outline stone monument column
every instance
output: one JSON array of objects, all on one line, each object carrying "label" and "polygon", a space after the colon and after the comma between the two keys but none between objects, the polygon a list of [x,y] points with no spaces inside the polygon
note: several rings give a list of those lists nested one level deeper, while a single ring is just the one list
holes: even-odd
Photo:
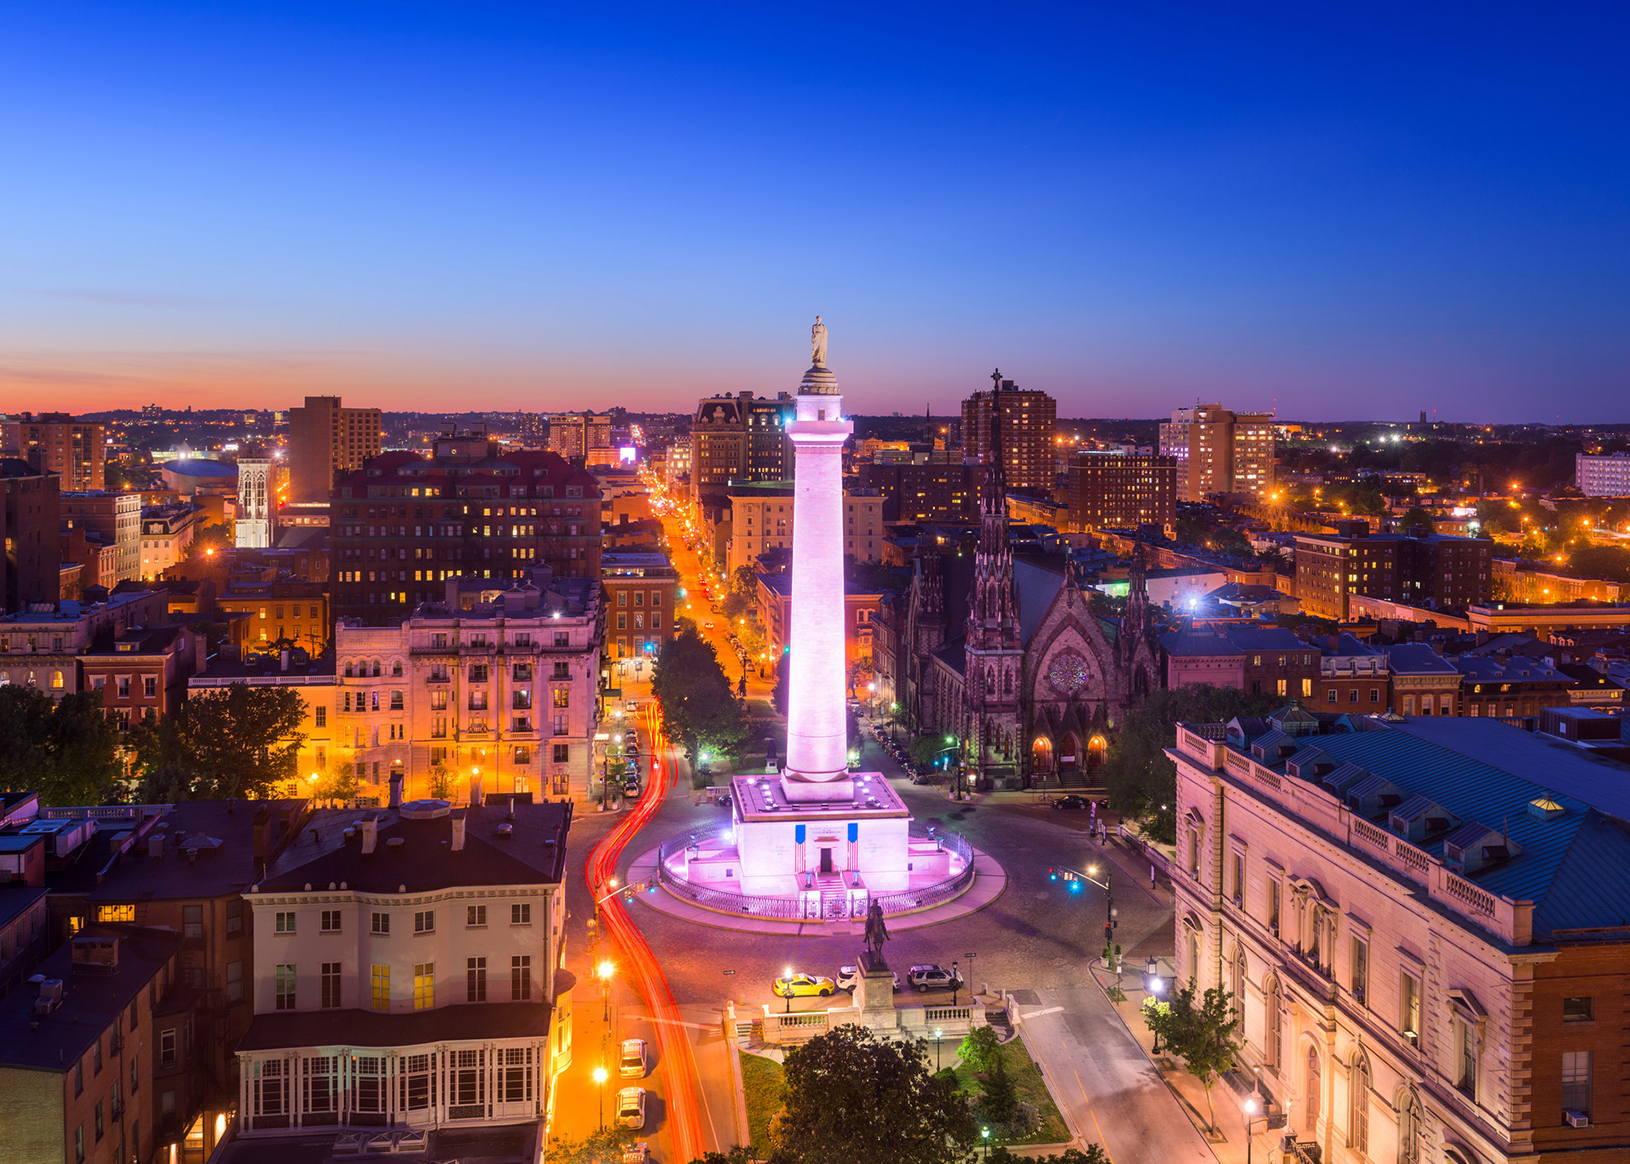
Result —
[{"label": "stone monument column", "polygon": [[814,801],[853,795],[848,775],[845,701],[846,665],[842,505],[842,450],[854,427],[842,417],[840,389],[833,373],[825,365],[827,330],[818,317],[812,332],[813,363],[803,378],[797,398],[796,418],[784,429],[795,449],[795,499],[792,578],[787,762],[781,785],[789,801]]}]

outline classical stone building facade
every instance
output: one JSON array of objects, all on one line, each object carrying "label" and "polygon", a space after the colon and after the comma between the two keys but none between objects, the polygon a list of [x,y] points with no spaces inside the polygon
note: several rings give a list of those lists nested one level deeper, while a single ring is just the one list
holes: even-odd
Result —
[{"label": "classical stone building facade", "polygon": [[1630,873],[1630,800],[1619,768],[1489,719],[1311,714],[1293,703],[1269,718],[1180,727],[1171,755],[1177,765],[1176,950],[1177,978],[1230,991],[1242,1019],[1242,1075],[1258,1078],[1269,1115],[1281,1115],[1301,1146],[1297,1159],[1445,1164],[1611,1159],[1622,1153],[1630,1123],[1624,1092],[1626,1011],[1622,977],[1630,942],[1621,889]]}]

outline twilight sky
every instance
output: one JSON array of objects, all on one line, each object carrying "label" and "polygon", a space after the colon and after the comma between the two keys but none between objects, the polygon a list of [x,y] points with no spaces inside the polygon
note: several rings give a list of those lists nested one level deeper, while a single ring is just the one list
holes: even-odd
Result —
[{"label": "twilight sky", "polygon": [[818,311],[831,327],[831,360],[854,412],[947,410],[999,365],[1007,376],[1056,395],[1061,416],[1156,415],[1198,397],[1310,419],[1415,416],[1488,421],[1630,421],[1630,74],[1623,57],[1630,12],[1622,3],[1185,3],[925,5],[386,3],[88,3],[0,4],[0,410],[168,405],[285,407],[317,391],[389,408],[688,408],[705,391],[794,389],[808,360],[807,328]]}]

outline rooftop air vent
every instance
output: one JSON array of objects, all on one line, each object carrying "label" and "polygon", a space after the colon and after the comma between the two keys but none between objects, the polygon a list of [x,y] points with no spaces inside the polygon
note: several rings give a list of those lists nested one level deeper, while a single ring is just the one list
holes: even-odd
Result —
[{"label": "rooftop air vent", "polygon": [[1526,810],[1530,816],[1543,820],[1551,820],[1565,815],[1566,809],[1548,794],[1543,794],[1527,803]]}]

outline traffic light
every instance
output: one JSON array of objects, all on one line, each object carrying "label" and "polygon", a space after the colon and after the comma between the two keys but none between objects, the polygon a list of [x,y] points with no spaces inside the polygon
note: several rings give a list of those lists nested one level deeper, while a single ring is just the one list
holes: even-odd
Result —
[{"label": "traffic light", "polygon": [[1056,867],[1049,867],[1049,878],[1053,881],[1057,881],[1059,875]]}]

